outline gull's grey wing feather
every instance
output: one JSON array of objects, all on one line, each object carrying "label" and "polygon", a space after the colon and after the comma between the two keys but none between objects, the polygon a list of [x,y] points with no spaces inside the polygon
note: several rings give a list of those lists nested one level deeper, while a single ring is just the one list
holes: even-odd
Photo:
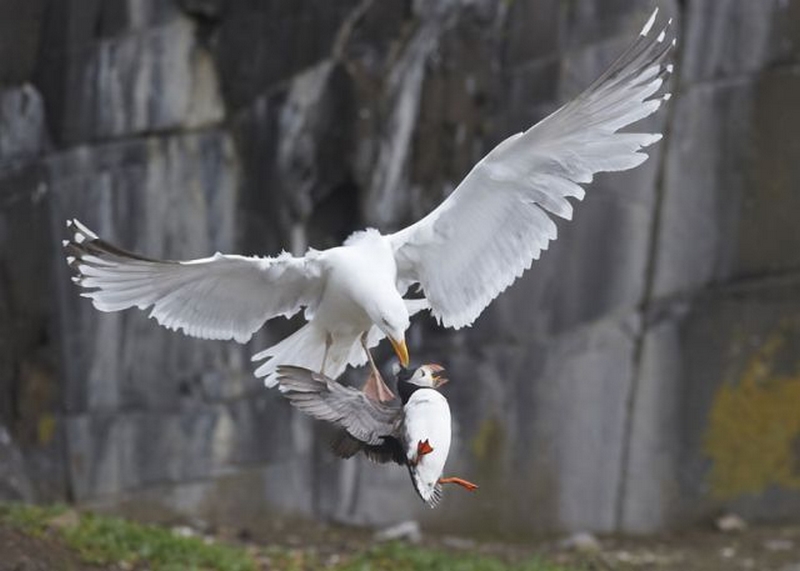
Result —
[{"label": "gull's grey wing feather", "polygon": [[277,368],[277,380],[281,391],[294,407],[317,419],[326,421],[343,430],[352,437],[368,446],[380,446],[389,438],[397,437],[403,410],[399,407],[386,405],[372,400],[361,391],[344,385],[326,376],[301,367],[282,365]]},{"label": "gull's grey wing feather", "polygon": [[116,247],[104,241],[77,220],[71,220],[66,224],[71,232],[70,239],[64,241],[68,262],[77,274],[72,280],[87,290],[81,295],[91,299],[95,307],[102,311],[117,311],[132,307],[143,309],[153,306],[149,315],[169,329],[182,330],[185,334],[206,339],[233,339],[244,344],[267,320],[279,315],[290,316],[304,307],[316,305],[323,290],[321,252],[310,251],[303,257],[293,257],[285,253],[273,258],[262,258],[216,254],[208,258],[186,261],[164,261],[143,257]]},{"label": "gull's grey wing feather", "polygon": [[474,167],[451,195],[426,217],[390,236],[398,268],[398,281],[405,286],[420,283],[434,315],[444,325],[457,328],[471,324],[491,301],[518,278],[556,237],[556,227],[548,212],[569,220],[573,214],[569,198],[583,199],[584,191],[580,185],[591,182],[595,173],[606,171],[624,171],[641,164],[648,156],[640,150],[660,140],[661,134],[617,132],[623,128],[654,113],[670,95],[656,95],[673,66],[664,63],[675,40],[666,42],[667,26],[659,33],[652,32],[655,12],[636,41],[583,93],[526,131],[512,136],[500,143]]}]

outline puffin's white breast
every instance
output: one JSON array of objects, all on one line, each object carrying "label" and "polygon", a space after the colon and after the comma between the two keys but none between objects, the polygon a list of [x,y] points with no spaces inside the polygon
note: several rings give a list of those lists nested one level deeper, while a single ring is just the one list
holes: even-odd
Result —
[{"label": "puffin's white breast", "polygon": [[412,395],[404,407],[406,450],[407,458],[411,461],[416,458],[418,442],[427,440],[433,451],[421,457],[416,466],[411,468],[417,490],[426,502],[430,499],[441,476],[448,456],[451,442],[451,416],[448,402],[441,393],[433,389],[418,389]]}]

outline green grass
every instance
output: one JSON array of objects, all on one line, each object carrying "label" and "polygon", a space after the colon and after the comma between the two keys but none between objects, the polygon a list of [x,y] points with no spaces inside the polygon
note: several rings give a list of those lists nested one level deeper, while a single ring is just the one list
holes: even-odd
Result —
[{"label": "green grass", "polygon": [[496,558],[465,553],[461,554],[435,549],[420,548],[400,543],[390,543],[375,547],[336,568],[336,571],[568,571],[567,569],[537,560],[532,560],[516,565],[510,565]]},{"label": "green grass", "polygon": [[[218,543],[206,544],[201,538],[176,536],[167,528],[140,524],[116,518],[85,513],[80,515],[75,525],[61,526],[53,531],[63,538],[64,543],[77,552],[84,562],[103,565],[125,561],[132,564],[144,563],[154,571],[193,571],[208,570],[231,571],[256,571],[256,564],[244,549]],[[66,512],[65,508],[32,506],[17,504],[2,504],[0,508],[0,520],[32,535],[41,536],[53,527],[53,519]]]},{"label": "green grass", "polygon": [[83,560],[90,563],[104,564],[121,561],[135,562],[147,562],[154,571],[169,571],[217,569],[228,571],[255,571],[256,565],[243,549],[218,543],[207,544],[199,537],[178,537],[164,528],[133,523],[125,520],[88,514],[83,514],[78,526],[64,529],[63,534],[67,544],[78,552]]},{"label": "green grass", "polygon": [[[124,562],[156,571],[257,571],[258,565],[246,548],[220,543],[208,543],[197,537],[180,537],[163,527],[140,524],[117,518],[87,513],[76,514],[61,506],[46,507],[0,503],[0,523],[11,526],[33,536],[53,538],[70,547],[86,563],[106,565]],[[258,550],[259,558],[270,562],[269,568],[284,571],[312,571],[325,569],[332,571],[569,571],[565,568],[537,560],[511,565],[496,558],[469,553],[417,547],[401,543],[389,543],[377,545],[357,553],[344,556],[339,563],[331,567],[323,564],[311,546],[304,550],[271,547]]]},{"label": "green grass", "polygon": [[40,506],[24,504],[10,503],[0,503],[0,521],[33,536],[39,537],[45,534],[49,528],[49,521],[65,512],[66,508],[58,505],[54,506]]}]

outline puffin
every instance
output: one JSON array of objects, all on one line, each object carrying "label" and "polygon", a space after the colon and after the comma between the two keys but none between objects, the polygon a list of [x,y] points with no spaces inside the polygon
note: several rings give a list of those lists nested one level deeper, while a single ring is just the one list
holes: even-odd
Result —
[{"label": "puffin", "polygon": [[451,416],[448,401],[439,389],[449,380],[442,365],[428,363],[413,369],[396,365],[394,369],[400,403],[389,403],[374,399],[361,390],[349,387],[320,373],[299,366],[283,365],[277,368],[277,380],[280,391],[296,409],[315,418],[332,424],[337,429],[330,446],[338,457],[349,458],[361,452],[372,461],[379,463],[394,462],[407,468],[415,490],[424,503],[434,509],[441,499],[443,484],[454,484],[474,492],[478,485],[458,477],[442,477],[451,444]]}]

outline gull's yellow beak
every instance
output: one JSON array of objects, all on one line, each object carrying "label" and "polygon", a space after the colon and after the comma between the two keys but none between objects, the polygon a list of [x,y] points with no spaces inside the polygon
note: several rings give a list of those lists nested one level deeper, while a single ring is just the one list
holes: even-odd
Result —
[{"label": "gull's yellow beak", "polygon": [[388,337],[399,359],[402,366],[407,367],[409,363],[409,355],[407,347],[404,338],[398,341],[391,337]]}]

